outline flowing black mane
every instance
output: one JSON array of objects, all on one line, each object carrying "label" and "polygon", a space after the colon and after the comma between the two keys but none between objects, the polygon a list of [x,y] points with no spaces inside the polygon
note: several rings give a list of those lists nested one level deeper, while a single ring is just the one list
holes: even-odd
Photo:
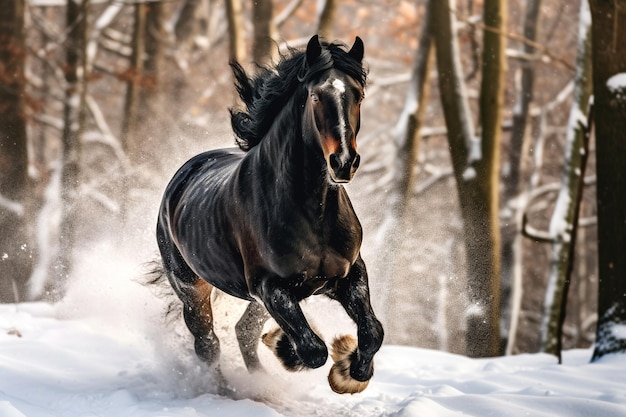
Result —
[{"label": "flowing black mane", "polygon": [[[235,85],[239,95],[245,106],[245,110],[231,109],[231,124],[236,137],[237,144],[243,151],[247,151],[257,145],[267,133],[288,100],[298,93],[300,88],[304,93],[303,87],[322,72],[334,68],[348,75],[365,88],[367,72],[362,63],[351,57],[346,50],[346,45],[341,43],[331,43],[321,42],[322,52],[312,65],[307,65],[306,53],[302,51],[290,50],[288,55],[282,55],[276,67],[260,67],[256,75],[249,77],[238,62],[230,62],[235,78]],[[307,96],[303,94],[302,99]]]}]

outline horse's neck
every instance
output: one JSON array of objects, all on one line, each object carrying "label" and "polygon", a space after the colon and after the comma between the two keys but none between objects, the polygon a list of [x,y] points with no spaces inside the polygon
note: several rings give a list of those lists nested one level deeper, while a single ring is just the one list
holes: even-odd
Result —
[{"label": "horse's neck", "polygon": [[260,155],[266,168],[272,167],[275,180],[274,187],[282,188],[281,193],[286,199],[297,200],[301,203],[318,211],[323,211],[325,206],[329,187],[326,178],[325,164],[322,158],[316,154],[317,151],[314,144],[317,140],[311,130],[304,129],[301,125],[303,118],[301,107],[290,102],[285,106],[286,110],[280,113],[267,135],[260,143]]}]

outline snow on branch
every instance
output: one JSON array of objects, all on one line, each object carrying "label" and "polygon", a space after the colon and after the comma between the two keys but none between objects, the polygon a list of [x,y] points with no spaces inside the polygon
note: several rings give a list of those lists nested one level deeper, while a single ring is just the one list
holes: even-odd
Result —
[{"label": "snow on branch", "polygon": [[99,203],[103,207],[113,213],[119,213],[121,210],[121,204],[108,197],[107,195],[91,186],[85,185],[80,189],[81,193],[87,196],[92,198],[94,201]]},{"label": "snow on branch", "polygon": [[614,97],[615,100],[623,106],[626,106],[626,73],[619,73],[609,78],[606,83],[607,87]]},{"label": "snow on branch", "polygon": [[606,84],[610,91],[615,92],[617,92],[621,90],[626,90],[626,73],[619,73],[615,75],[614,75],[608,79]]},{"label": "snow on branch", "polygon": [[[522,219],[521,232],[523,236],[538,242],[547,243],[552,243],[556,240],[555,229],[551,229],[548,231],[538,229],[530,225],[528,221],[528,210],[536,200],[538,200],[548,194],[559,192],[562,186],[561,182],[552,182],[537,188],[529,194]],[[579,227],[588,227],[596,224],[595,217],[581,219],[577,222]],[[584,186],[595,185],[595,175],[591,175],[584,178]]]},{"label": "snow on branch", "polygon": [[24,206],[20,203],[16,201],[10,199],[0,194],[0,208],[4,209],[20,217],[24,216]]},{"label": "snow on branch", "polygon": [[454,173],[452,166],[444,168],[440,168],[433,170],[432,175],[421,183],[417,184],[415,191],[418,195],[423,193],[429,189],[437,183],[442,180],[452,176]]},{"label": "snow on branch", "polygon": [[60,118],[45,114],[37,112],[32,114],[33,119],[37,120],[41,124],[51,127],[59,131],[63,131],[63,122]]},{"label": "snow on branch", "polygon": [[525,237],[541,243],[554,243],[554,237],[550,233],[533,227],[529,225],[526,212],[523,215],[521,231],[523,236]]},{"label": "snow on branch", "polygon": [[130,171],[130,162],[119,140],[112,132],[105,118],[103,113],[95,100],[90,95],[86,95],[86,104],[97,126],[102,134],[99,137],[98,141],[107,145],[111,148],[118,159],[126,171]]},{"label": "snow on branch", "polygon": [[111,24],[121,12],[124,6],[124,2],[112,2],[100,15],[96,20],[91,31],[86,49],[87,55],[87,68],[91,67],[97,54],[98,44],[101,32]]}]

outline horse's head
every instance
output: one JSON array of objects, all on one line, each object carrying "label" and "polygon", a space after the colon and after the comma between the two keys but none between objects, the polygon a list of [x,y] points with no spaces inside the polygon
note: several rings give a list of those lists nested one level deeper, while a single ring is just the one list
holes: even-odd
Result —
[{"label": "horse's head", "polygon": [[[337,64],[337,60],[341,58],[349,67],[358,69],[358,73],[362,74],[362,60],[364,52],[363,41],[358,37],[349,52],[342,51],[334,53],[342,55],[333,57],[335,65],[322,66],[322,70],[316,76],[312,77],[307,86],[308,94],[306,115],[314,120],[313,127],[319,140],[327,167],[328,177],[331,183],[347,183],[352,179],[360,163],[360,157],[357,151],[356,137],[360,127],[360,107],[364,94],[364,80],[358,80],[341,70],[342,66]],[[308,68],[314,68],[320,65],[320,55],[330,52],[324,51],[316,35],[309,41],[306,52],[306,59]]]}]

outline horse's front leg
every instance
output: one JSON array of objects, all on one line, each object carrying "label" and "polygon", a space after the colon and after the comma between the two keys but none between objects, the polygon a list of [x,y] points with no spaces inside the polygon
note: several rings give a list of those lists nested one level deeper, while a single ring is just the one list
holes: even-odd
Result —
[{"label": "horse's front leg", "polygon": [[380,348],[385,334],[382,325],[375,315],[371,306],[367,274],[365,264],[359,255],[359,257],[345,278],[338,280],[336,286],[326,294],[341,303],[349,316],[357,325],[358,345],[351,336],[344,336],[335,340],[333,344],[333,359],[335,363],[329,376],[329,381],[332,389],[339,393],[355,393],[364,390],[373,374],[373,357]]},{"label": "horse's front leg", "polygon": [[317,368],[325,365],[328,355],[328,350],[324,342],[311,328],[302,311],[297,298],[288,286],[285,280],[273,275],[269,275],[260,279],[257,289],[257,295],[264,304],[267,310],[281,328],[263,335],[263,342],[272,349],[285,368],[292,371],[301,370],[305,368]]}]

